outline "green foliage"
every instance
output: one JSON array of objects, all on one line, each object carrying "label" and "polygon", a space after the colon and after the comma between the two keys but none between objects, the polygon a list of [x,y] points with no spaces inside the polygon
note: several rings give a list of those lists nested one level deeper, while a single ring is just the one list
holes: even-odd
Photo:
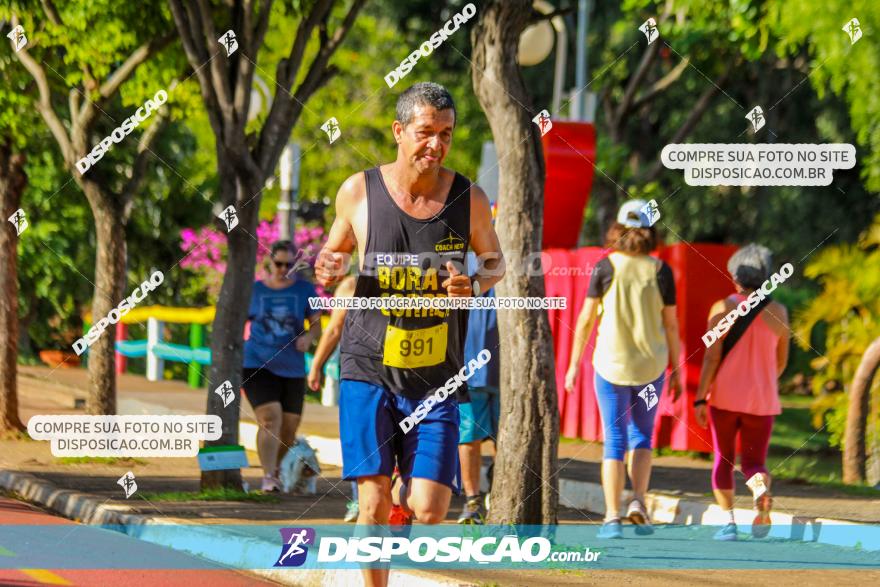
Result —
[{"label": "green foliage", "polygon": [[[683,143],[760,142],[797,143],[843,142],[865,145],[880,140],[871,104],[880,104],[876,82],[862,80],[842,93],[824,91],[829,84],[817,81],[832,63],[840,66],[839,76],[878,78],[876,35],[868,39],[879,10],[863,1],[836,11],[819,2],[796,3],[760,0],[675,0],[671,2],[628,0],[618,7],[604,3],[593,10],[588,33],[590,91],[597,93],[597,170],[593,183],[593,201],[610,192],[615,201],[656,192],[662,215],[662,228],[667,241],[763,243],[775,251],[778,259],[797,262],[820,245],[854,241],[880,207],[859,180],[859,170],[835,173],[833,185],[821,187],[687,187],[679,171],[661,170],[657,188],[647,186],[646,174],[695,108],[697,98],[727,71],[730,75]],[[657,18],[661,34],[658,56],[636,92],[636,100],[664,76],[668,75],[687,58],[689,63],[680,76],[650,102],[628,113],[621,124],[619,139],[613,140],[613,121],[608,115],[622,102],[627,85],[646,51],[645,38],[637,28],[649,15]],[[755,104],[762,104],[768,119],[763,135],[746,136],[745,112]],[[849,39],[841,29],[852,14],[860,16],[866,35],[849,50]],[[593,205],[586,212],[582,242],[595,245],[601,241]],[[880,173],[877,158],[860,148],[857,153],[863,176]],[[823,63],[818,46],[848,52],[850,61]],[[536,91],[551,85],[552,73],[547,75]],[[856,116],[855,110],[869,109],[873,116]],[[867,181],[868,190],[877,191],[877,184]],[[822,13],[821,20],[803,14]],[[866,129],[874,137],[866,142]],[[659,18],[668,9],[669,18]]]},{"label": "green foliage", "polygon": [[[93,293],[91,269],[95,253],[94,237],[91,233],[92,218],[86,201],[71,182],[67,183],[66,173],[52,151],[44,151],[31,157],[27,164],[28,182],[22,203],[29,220],[29,227],[21,236],[18,243],[19,313],[24,319],[34,350],[68,348],[81,334],[80,309]],[[21,352],[25,354],[33,349],[22,348]]]},{"label": "green foliage", "polygon": [[[803,273],[821,284],[821,292],[801,311],[795,314],[795,333],[799,344],[805,349],[809,349],[814,327],[823,323],[826,327],[823,354],[813,359],[812,365],[816,372],[813,382],[813,391],[818,397],[814,405],[815,424],[818,428],[824,420],[831,435],[832,445],[841,446],[845,425],[847,404],[845,393],[839,390],[851,382],[863,354],[870,343],[880,335],[880,227],[880,214],[856,245],[845,244],[826,247],[818,252]],[[872,392],[872,406],[880,405],[880,382],[876,381]]]},{"label": "green foliage", "polygon": [[[852,126],[860,143],[867,151],[860,154],[862,173],[869,191],[880,192],[880,134],[877,123],[880,118],[880,41],[876,33],[880,28],[880,5],[871,0],[828,0],[821,2],[786,2],[778,0],[769,3],[768,20],[777,31],[776,50],[781,54],[794,55],[806,44],[812,57],[810,81],[821,99],[829,92],[845,97]],[[841,29],[854,16],[859,19],[864,34],[858,42],[851,44],[849,36]]]},{"label": "green foliage", "polygon": [[[382,77],[408,54],[404,47],[415,47],[436,29],[436,22],[425,22],[423,31],[415,22],[407,29],[396,28],[388,14],[369,4],[356,20],[353,30],[331,61],[340,71],[307,103],[292,135],[302,148],[300,196],[303,200],[332,202],[343,181],[352,174],[381,163],[392,162],[396,157],[396,148],[391,131],[397,95],[415,82],[432,80],[447,87],[455,101],[458,115],[452,147],[445,164],[475,180],[483,141],[491,139],[487,122],[473,93],[468,73],[469,63],[462,51],[469,51],[465,31],[457,33],[429,57],[422,59],[404,79],[390,90]],[[258,74],[265,79],[290,42],[288,31],[296,24],[280,19],[267,35],[266,45],[261,52]],[[319,126],[332,116],[337,117],[342,136],[332,146]],[[271,189],[264,194],[261,218],[272,212],[277,199],[277,189]],[[314,39],[307,50],[306,59],[318,49]]]},{"label": "green foliage", "polygon": [[[18,256],[19,314],[33,345],[25,344],[19,351],[25,361],[33,361],[35,349],[68,347],[77,337],[79,303],[90,296],[92,285],[78,271],[91,265],[94,257],[94,245],[87,228],[92,222],[88,207],[65,170],[56,149],[46,147],[54,144],[53,140],[34,106],[36,89],[31,78],[14,56],[8,42],[0,46],[0,70],[6,83],[0,85],[0,140],[10,142],[16,150],[26,156],[25,171],[28,179],[21,205],[27,216],[29,227],[18,239]],[[25,29],[30,43],[33,39],[33,31]]]},{"label": "green foliage", "polygon": [[[91,211],[73,179],[63,166],[57,144],[34,106],[38,96],[36,84],[6,43],[0,47],[0,69],[9,82],[0,87],[0,135],[13,137],[28,156],[26,170],[29,179],[22,203],[31,224],[19,241],[20,313],[32,341],[20,349],[25,356],[35,349],[67,347],[83,333],[81,315],[90,307],[94,280],[95,237]],[[53,24],[39,2],[14,2],[0,8],[0,17],[19,16],[28,38],[27,50],[43,68],[55,100],[53,105],[61,120],[70,120],[68,94],[83,102],[97,99],[97,87],[88,78],[104,81],[136,47],[174,31],[166,3],[156,0],[139,4],[100,0],[56,3],[63,25]],[[129,283],[139,283],[156,268],[166,270],[175,266],[182,257],[174,237],[183,226],[206,222],[211,216],[210,199],[203,193],[210,188],[210,178],[199,161],[191,162],[192,153],[202,154],[192,132],[180,122],[171,122],[152,147],[153,157],[147,166],[157,172],[147,174],[127,227]],[[197,84],[193,78],[175,86],[174,79],[185,72],[186,61],[175,42],[138,67],[133,76],[120,87],[119,96],[102,106],[88,144],[95,144],[161,88],[168,92],[172,119],[186,119],[200,103]],[[111,192],[118,192],[128,178],[135,147],[145,125],[108,152],[94,173],[101,174]],[[166,271],[166,286],[150,294],[151,303],[174,303],[181,272]]]}]

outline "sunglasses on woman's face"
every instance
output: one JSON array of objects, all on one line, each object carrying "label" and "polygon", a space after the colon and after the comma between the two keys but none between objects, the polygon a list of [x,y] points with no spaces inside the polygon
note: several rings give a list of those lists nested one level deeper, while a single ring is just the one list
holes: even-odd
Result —
[{"label": "sunglasses on woman's face", "polygon": [[293,267],[295,263],[291,262],[285,262],[272,260],[276,268],[282,268],[289,269]]}]

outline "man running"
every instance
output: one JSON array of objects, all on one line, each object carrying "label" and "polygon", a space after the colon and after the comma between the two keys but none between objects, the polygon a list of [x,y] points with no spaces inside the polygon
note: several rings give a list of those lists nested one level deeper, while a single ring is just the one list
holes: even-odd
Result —
[{"label": "man running", "polygon": [[[398,146],[396,161],[352,175],[342,185],[336,198],[336,216],[326,245],[316,260],[316,277],[323,286],[330,286],[345,277],[348,256],[357,248],[361,267],[355,290],[355,297],[467,297],[487,290],[503,277],[504,267],[498,239],[493,228],[489,202],[483,190],[459,174],[441,166],[451,146],[456,117],[454,102],[446,89],[432,82],[417,83],[399,95],[392,131]],[[357,479],[359,488],[359,524],[388,524],[392,504],[399,506],[405,516],[392,524],[408,523],[413,515],[421,523],[436,524],[445,519],[453,490],[458,491],[458,409],[456,397],[435,404],[413,428],[404,433],[400,425],[429,396],[462,369],[467,320],[467,311],[434,309],[350,310],[346,316],[341,349],[340,422],[344,479]],[[464,257],[469,247],[486,262],[472,278],[464,273]],[[365,569],[366,585],[387,585],[388,569]],[[400,482],[392,489],[391,479],[396,460],[400,467]]]}]

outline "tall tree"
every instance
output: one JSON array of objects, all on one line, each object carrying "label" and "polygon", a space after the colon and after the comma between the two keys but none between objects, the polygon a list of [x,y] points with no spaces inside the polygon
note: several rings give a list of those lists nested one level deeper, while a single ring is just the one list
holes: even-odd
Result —
[{"label": "tall tree", "polygon": [[27,182],[27,177],[24,169],[26,158],[24,154],[14,147],[15,143],[9,136],[0,136],[0,210],[3,226],[0,230],[0,434],[23,431],[23,426],[18,414],[17,386],[18,330],[18,311],[17,246],[18,238],[15,227],[7,220],[19,209],[23,192]]},{"label": "tall tree", "polygon": [[[512,310],[499,313],[499,327],[503,340],[510,342],[502,347],[501,362],[508,366],[502,373],[502,412],[495,469],[490,520],[495,523],[552,524],[556,522],[558,499],[557,454],[559,431],[559,419],[553,362],[546,359],[554,354],[547,312],[540,310]],[[529,23],[533,13],[530,0],[491,0],[481,6],[478,22],[471,32],[473,68],[472,76],[475,93],[488,119],[498,153],[499,169],[499,199],[497,224],[504,227],[499,236],[508,266],[521,267],[527,256],[541,250],[542,238],[544,163],[538,130],[531,120],[536,113],[524,85],[516,58],[520,34]],[[543,275],[526,275],[521,272],[509,272],[497,287],[499,296],[543,297],[545,293]]]},{"label": "tall tree", "polygon": [[[16,228],[7,220],[20,207],[23,193],[27,184],[25,142],[23,129],[34,122],[28,111],[24,76],[16,75],[10,65],[10,45],[0,48],[0,69],[6,82],[0,89],[0,222],[4,225],[0,229],[0,434],[20,432],[23,426],[18,414],[17,387],[18,328],[18,256],[17,251],[18,237]],[[0,31],[6,34],[7,23],[0,20]]]},{"label": "tall tree", "polygon": [[[337,72],[329,61],[346,36],[366,0],[354,0],[332,33],[330,29],[331,12],[336,3],[331,0],[317,0],[302,7],[299,22],[288,53],[275,67],[274,96],[268,115],[248,129],[251,90],[258,59],[273,11],[273,1],[231,0],[217,7],[207,0],[168,0],[188,60],[199,82],[202,96],[215,137],[221,207],[234,206],[239,224],[229,232],[227,268],[219,296],[211,341],[212,361],[208,378],[208,390],[229,379],[235,389],[240,388],[243,356],[243,330],[254,278],[257,241],[255,235],[263,186],[274,171],[281,153],[308,99]],[[207,444],[236,444],[238,439],[238,403],[225,409],[219,396],[209,391],[206,413],[223,417],[222,438]],[[240,470],[202,472],[202,486],[241,486]],[[237,49],[230,53],[217,42],[229,29],[235,34]],[[316,31],[318,42],[304,75],[300,75],[309,43]]]},{"label": "tall tree", "polygon": [[843,483],[853,484],[862,483],[866,480],[866,468],[867,458],[866,443],[867,423],[870,405],[871,389],[874,377],[880,365],[880,338],[874,340],[864,353],[857,369],[849,390],[846,426],[844,435],[843,472]]},{"label": "tall tree", "polygon": [[[131,152],[121,146],[82,174],[75,164],[92,150],[95,144],[121,124],[121,120],[107,120],[106,111],[139,69],[174,39],[171,25],[161,10],[145,10],[145,6],[113,2],[109,0],[65,2],[60,11],[51,0],[42,0],[43,15],[36,16],[13,8],[10,13],[13,25],[24,24],[30,43],[14,54],[36,83],[39,97],[35,105],[60,149],[65,165],[86,197],[94,217],[97,245],[92,315],[95,320],[108,314],[124,297],[126,257],[126,228],[133,202],[146,173],[154,142],[167,118],[168,107],[155,112],[137,143],[133,162],[124,158]],[[89,394],[86,408],[90,414],[113,414],[116,410],[114,355],[115,331],[109,327],[89,350]],[[142,87],[130,90],[144,102],[146,91]],[[149,95],[164,88],[158,80]],[[138,27],[129,27],[130,22],[138,22]],[[82,14],[90,15],[86,23]]]}]

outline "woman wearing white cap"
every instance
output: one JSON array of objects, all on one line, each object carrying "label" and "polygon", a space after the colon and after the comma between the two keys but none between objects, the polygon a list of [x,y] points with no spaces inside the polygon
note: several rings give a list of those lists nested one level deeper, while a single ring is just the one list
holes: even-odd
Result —
[{"label": "woman wearing white cap", "polygon": [[606,247],[613,251],[595,266],[584,305],[578,318],[573,349],[565,381],[567,392],[574,390],[580,360],[596,319],[600,315],[595,348],[592,360],[595,372],[595,391],[602,419],[604,442],[602,470],[602,482],[606,505],[605,521],[598,534],[598,538],[622,538],[622,527],[619,515],[625,480],[624,455],[628,456],[628,470],[633,488],[633,497],[627,509],[627,518],[636,525],[636,533],[642,535],[654,533],[644,504],[651,471],[653,427],[666,370],[670,366],[670,386],[675,400],[680,396],[681,388],[677,367],[680,349],[673,274],[667,263],[650,256],[657,243],[656,231],[652,224],[653,209],[643,200],[630,200],[621,206],[617,219],[606,234]]}]

